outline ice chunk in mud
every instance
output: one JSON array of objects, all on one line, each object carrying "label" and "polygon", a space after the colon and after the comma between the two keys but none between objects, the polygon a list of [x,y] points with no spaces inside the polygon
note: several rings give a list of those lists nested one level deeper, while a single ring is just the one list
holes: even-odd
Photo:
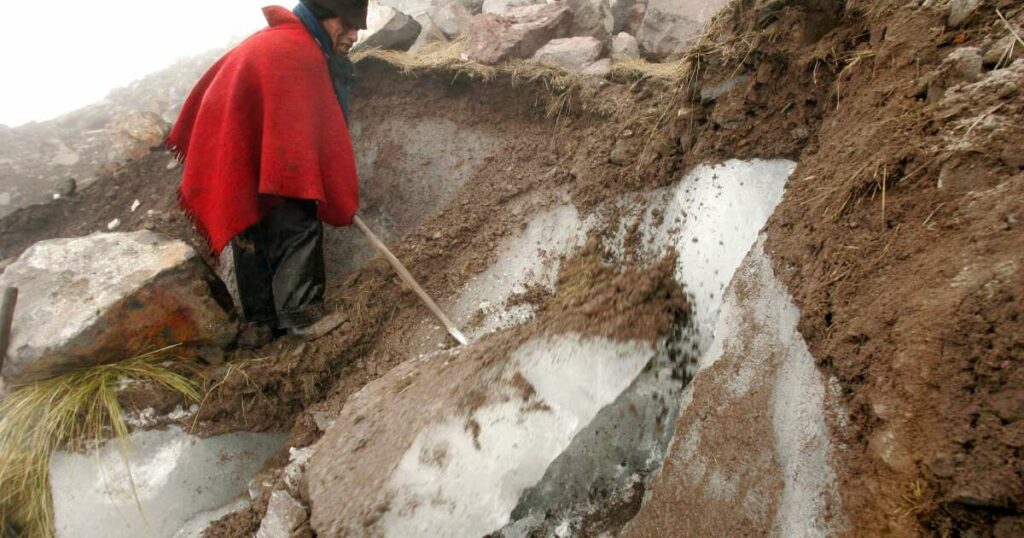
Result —
[{"label": "ice chunk in mud", "polygon": [[129,449],[124,453],[119,442],[110,441],[94,454],[56,453],[51,462],[50,479],[58,538],[106,538],[116,536],[143,536],[155,538],[181,536],[179,532],[215,518],[222,507],[236,503],[235,499],[244,494],[249,481],[270,455],[281,447],[285,434],[235,433],[202,439],[186,434],[177,427],[163,431],[140,431],[131,435]]},{"label": "ice chunk in mud", "polygon": [[307,469],[313,528],[321,536],[380,534],[391,536],[480,536],[502,528],[524,492],[539,481],[552,462],[569,446],[574,437],[591,423],[600,411],[629,387],[655,355],[655,346],[644,340],[619,341],[607,338],[570,333],[534,338],[511,347],[515,338],[500,338],[405,363],[357,393],[319,443]]}]

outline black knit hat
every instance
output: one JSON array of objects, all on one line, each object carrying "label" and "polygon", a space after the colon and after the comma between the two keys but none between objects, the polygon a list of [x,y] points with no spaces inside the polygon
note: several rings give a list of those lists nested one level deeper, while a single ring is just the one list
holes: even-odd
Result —
[{"label": "black knit hat", "polygon": [[368,0],[299,0],[319,19],[324,19],[336,17],[340,17],[347,25],[362,29],[367,29],[366,18],[367,20]]}]

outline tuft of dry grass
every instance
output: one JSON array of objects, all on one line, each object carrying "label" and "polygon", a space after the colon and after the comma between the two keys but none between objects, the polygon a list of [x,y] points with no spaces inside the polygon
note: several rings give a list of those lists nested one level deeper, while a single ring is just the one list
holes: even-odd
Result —
[{"label": "tuft of dry grass", "polygon": [[193,401],[200,400],[196,384],[165,366],[172,346],[118,363],[96,366],[17,388],[0,405],[0,529],[10,526],[21,530],[21,536],[32,538],[54,536],[52,503],[49,486],[49,467],[52,454],[59,449],[76,449],[96,445],[110,437],[118,439],[126,464],[129,450],[128,433],[123,411],[117,397],[118,388],[126,381],[154,382],[176,392]]}]

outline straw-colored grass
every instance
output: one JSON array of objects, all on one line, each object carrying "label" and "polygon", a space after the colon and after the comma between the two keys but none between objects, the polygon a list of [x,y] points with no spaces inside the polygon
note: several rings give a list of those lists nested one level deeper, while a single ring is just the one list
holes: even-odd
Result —
[{"label": "straw-colored grass", "polygon": [[172,371],[165,365],[170,347],[118,363],[93,367],[17,388],[5,399],[0,402],[0,530],[8,525],[21,530],[22,536],[30,538],[54,536],[53,513],[49,484],[49,467],[52,454],[59,449],[75,449],[93,445],[112,437],[120,440],[120,448],[127,465],[128,445],[128,430],[117,394],[118,389],[126,380],[152,382],[181,394],[190,400],[197,401],[199,396],[196,386],[185,377]]}]

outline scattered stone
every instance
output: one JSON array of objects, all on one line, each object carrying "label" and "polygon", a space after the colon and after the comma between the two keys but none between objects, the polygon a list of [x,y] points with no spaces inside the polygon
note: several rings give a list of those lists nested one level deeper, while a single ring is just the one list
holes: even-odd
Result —
[{"label": "scattered stone", "polygon": [[238,335],[237,346],[242,349],[247,350],[257,349],[267,345],[273,341],[273,332],[271,328],[264,325],[254,324],[247,327]]},{"label": "scattered stone", "polygon": [[223,347],[216,346],[203,346],[197,350],[196,355],[206,363],[210,365],[216,366],[224,363],[226,358],[226,353]]},{"label": "scattered stone", "polygon": [[67,178],[67,179],[59,183],[57,193],[64,197],[69,197],[74,196],[77,192],[77,183],[75,178]]},{"label": "scattered stone", "polygon": [[354,47],[356,49],[376,49],[406,51],[415,43],[422,29],[420,23],[410,16],[391,7],[376,4],[372,4],[368,10],[367,21],[367,30],[361,32],[360,39]]},{"label": "scattered stone", "polygon": [[133,203],[130,208],[130,211],[134,213],[141,205],[141,203],[137,198]]},{"label": "scattered stone", "polygon": [[463,4],[456,0],[448,0],[437,5],[430,13],[430,20],[443,35],[446,39],[453,40],[462,37],[468,34],[473,22],[473,16],[467,8]]},{"label": "scattered stone", "polygon": [[981,78],[983,71],[983,58],[980,49],[973,47],[960,47],[951,52],[943,61],[940,69],[945,75],[945,79],[946,87],[962,82],[975,82]]},{"label": "scattered stone", "polygon": [[170,126],[164,119],[153,113],[136,111],[120,112],[106,126],[106,130],[111,139],[111,151],[112,161],[127,159],[139,159],[149,154],[153,148],[161,147]]},{"label": "scattered stone", "polygon": [[639,59],[639,45],[635,37],[625,32],[621,32],[614,37],[611,46],[611,60],[615,62],[619,62]]},{"label": "scattered stone", "polygon": [[570,71],[581,71],[594,62],[600,57],[602,46],[596,38],[589,37],[577,37],[554,39],[537,51],[533,59],[540,62],[557,66]]},{"label": "scattered stone", "polygon": [[646,3],[637,3],[630,7],[626,15],[626,19],[621,30],[631,35],[637,35],[642,27],[643,21],[646,15],[647,6]]},{"label": "scattered stone", "polygon": [[611,71],[611,60],[606,58],[593,62],[582,71],[583,74],[588,76],[603,77]]},{"label": "scattered stone", "polygon": [[1015,36],[1008,35],[1003,38],[996,41],[987,49],[983,57],[983,65],[986,67],[1006,66],[1018,59],[1024,57],[1024,47],[1017,42]]},{"label": "scattered stone", "polygon": [[65,144],[61,143],[58,152],[51,161],[51,164],[61,166],[72,166],[76,164],[80,161],[80,155],[66,146]]},{"label": "scattered stone", "polygon": [[614,26],[614,19],[606,0],[565,0],[573,14],[573,24],[570,31],[572,36],[590,36],[604,43],[612,33]]},{"label": "scattered stone", "polygon": [[637,36],[641,49],[647,54],[657,59],[665,58],[681,53],[688,44],[698,37],[705,24],[722,8],[727,4],[728,0],[649,0],[641,27]]},{"label": "scattered stone", "polygon": [[270,497],[266,512],[255,538],[287,538],[291,536],[292,532],[305,522],[308,517],[306,510],[302,504],[291,496],[288,492],[281,490],[274,490]]},{"label": "scattered stone", "polygon": [[749,77],[748,75],[742,75],[727,80],[718,84],[708,87],[702,88],[700,94],[702,104],[710,104],[742,83],[746,82]]},{"label": "scattered stone", "polygon": [[949,13],[947,21],[948,26],[952,28],[959,28],[968,22],[974,14],[976,9],[980,4],[980,0],[951,0],[949,7]]},{"label": "scattered stone", "polygon": [[618,138],[615,143],[610,154],[609,161],[614,164],[622,166],[632,163],[632,146],[626,138]]},{"label": "scattered stone", "polygon": [[543,4],[545,0],[484,0],[481,5],[482,13],[489,14],[504,14],[514,8],[539,4]]},{"label": "scattered stone", "polygon": [[1000,155],[1000,159],[1008,166],[1019,168],[1024,168],[1024,148],[1019,143],[1015,146],[1011,144],[1004,148]]},{"label": "scattered stone", "polygon": [[608,9],[612,17],[613,22],[612,29],[612,33],[618,33],[623,31],[626,27],[631,13],[634,7],[637,3],[636,0],[608,0]]},{"label": "scattered stone", "polygon": [[476,16],[463,53],[468,59],[487,65],[492,65],[515,58],[529,58],[547,43],[553,39],[566,36],[571,25],[572,13],[564,4],[552,4],[512,8],[503,16],[488,14]]},{"label": "scattered stone", "polygon": [[109,231],[113,231],[119,228],[121,224],[121,223],[120,219],[115,218],[114,220],[110,221],[107,225],[107,230]]},{"label": "scattered stone", "polygon": [[176,159],[171,159],[173,160],[169,161],[166,167],[167,170],[173,170],[179,167],[180,166],[180,162]]},{"label": "scattered stone", "polygon": [[33,245],[0,276],[0,286],[16,286],[20,292],[9,353],[2,372],[8,383],[17,384],[51,377],[75,368],[113,362],[179,343],[197,347],[212,345],[223,346],[235,341],[236,325],[222,306],[226,293],[198,254],[186,244],[149,231],[131,233],[97,234],[79,238],[47,240]]},{"label": "scattered stone", "polygon": [[376,3],[380,5],[390,7],[396,10],[419,20],[422,15],[427,15],[436,3],[436,0],[378,0],[375,2],[371,2],[371,4]]},{"label": "scattered stone", "polygon": [[52,199],[56,201],[57,200],[61,199],[62,196],[58,193],[53,193],[52,195]]}]

